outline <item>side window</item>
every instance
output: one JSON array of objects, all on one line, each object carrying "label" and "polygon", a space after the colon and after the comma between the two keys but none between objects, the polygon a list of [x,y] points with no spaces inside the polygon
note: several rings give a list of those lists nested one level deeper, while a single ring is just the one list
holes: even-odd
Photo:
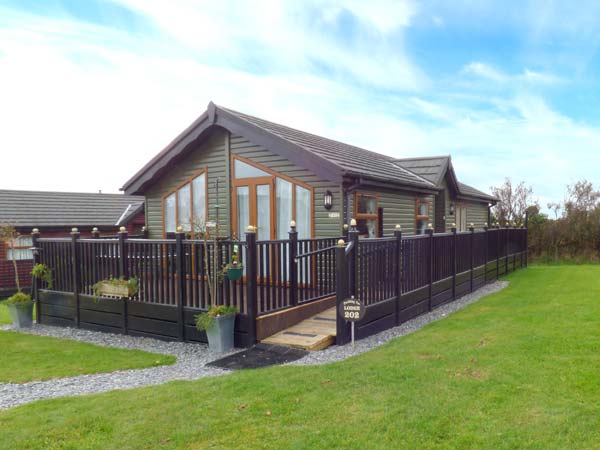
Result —
[{"label": "side window", "polygon": [[379,237],[379,216],[378,199],[377,194],[363,193],[357,192],[355,195],[355,216],[357,223],[357,228],[361,236],[371,238]]},{"label": "side window", "polygon": [[429,201],[425,199],[416,199],[416,234],[424,234],[427,229],[430,222],[431,217],[430,212],[431,206]]}]

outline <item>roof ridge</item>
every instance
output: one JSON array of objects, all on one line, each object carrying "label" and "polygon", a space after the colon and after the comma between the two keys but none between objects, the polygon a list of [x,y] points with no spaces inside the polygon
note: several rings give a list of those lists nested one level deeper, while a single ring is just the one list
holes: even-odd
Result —
[{"label": "roof ridge", "polygon": [[135,195],[130,195],[122,193],[110,193],[88,192],[61,191],[28,190],[26,189],[23,190],[9,189],[0,189],[0,193],[20,193],[43,194],[59,194],[80,195],[109,196],[114,197],[134,199],[138,199],[143,200],[145,196]]},{"label": "roof ridge", "polygon": [[404,158],[399,158],[394,160],[394,162],[407,161],[427,160],[438,159],[451,159],[451,155],[441,155],[439,156],[418,157]]}]

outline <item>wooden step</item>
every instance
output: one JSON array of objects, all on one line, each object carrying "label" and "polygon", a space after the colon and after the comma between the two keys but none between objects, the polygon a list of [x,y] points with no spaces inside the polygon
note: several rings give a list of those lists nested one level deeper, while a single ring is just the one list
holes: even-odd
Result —
[{"label": "wooden step", "polygon": [[331,308],[325,311],[260,341],[264,343],[299,348],[312,351],[324,349],[335,343],[336,327],[335,312],[335,308]]}]

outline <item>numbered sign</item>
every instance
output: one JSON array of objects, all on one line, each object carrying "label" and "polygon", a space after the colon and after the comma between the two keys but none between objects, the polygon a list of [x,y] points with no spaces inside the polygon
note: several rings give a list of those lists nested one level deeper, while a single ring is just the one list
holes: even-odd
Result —
[{"label": "numbered sign", "polygon": [[363,317],[365,312],[365,308],[361,301],[352,298],[344,300],[339,307],[339,314],[345,321],[350,322],[356,322],[360,321]]}]

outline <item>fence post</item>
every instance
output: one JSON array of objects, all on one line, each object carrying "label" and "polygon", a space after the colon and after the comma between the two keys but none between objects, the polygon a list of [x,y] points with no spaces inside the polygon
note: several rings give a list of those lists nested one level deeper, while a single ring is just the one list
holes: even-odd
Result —
[{"label": "fence post", "polygon": [[525,236],[524,240],[525,246],[525,250],[524,248],[525,256],[524,254],[525,260],[525,267],[529,266],[528,265],[528,229],[529,211],[526,211],[525,214],[525,232],[524,230]]},{"label": "fence post", "polygon": [[403,269],[402,246],[402,232],[401,225],[397,224],[395,227],[394,236],[396,239],[396,264],[397,268],[396,279],[396,290],[395,313],[395,317],[396,325],[399,325],[399,320],[400,302],[402,290]]},{"label": "fence post", "polygon": [[142,230],[142,238],[144,239],[148,239],[148,234],[149,236],[148,229],[146,226],[143,226],[141,232]]},{"label": "fence post", "polygon": [[257,266],[258,262],[257,257],[256,234],[256,229],[251,225],[247,227],[246,236],[246,248],[247,252],[246,261],[246,288],[247,310],[247,314],[249,318],[249,328],[248,333],[251,346],[255,344],[257,340],[256,324],[257,312]]},{"label": "fence post", "polygon": [[507,275],[509,271],[508,266],[508,262],[510,243],[510,232],[511,228],[510,227],[510,223],[507,223],[506,228],[506,232],[505,253],[505,275]]},{"label": "fence post", "polygon": [[357,265],[359,242],[359,232],[356,227],[357,224],[355,219],[351,219],[350,225],[349,238],[349,242],[353,242],[353,248],[351,253],[349,257],[348,265],[349,279],[349,295],[357,296],[357,271],[358,265]]},{"label": "fence post", "polygon": [[456,283],[457,261],[457,232],[456,223],[453,223],[452,226],[451,231],[453,235],[452,248],[453,246],[452,253],[452,293],[452,300],[456,300]]},{"label": "fence post", "polygon": [[501,240],[501,228],[499,224],[498,224],[496,228],[496,235],[497,239],[496,246],[496,278],[498,281],[499,277],[499,270],[500,258],[502,241]]},{"label": "fence post", "polygon": [[474,241],[475,231],[474,225],[475,224],[471,223],[469,228],[470,234],[471,232],[470,239],[471,243],[470,248],[471,246],[470,257],[470,292],[473,292],[474,270],[474,245],[475,239]]},{"label": "fence post", "polygon": [[80,323],[80,303],[79,299],[80,275],[79,264],[78,245],[78,241],[80,237],[80,234],[77,228],[72,228],[71,234],[71,252],[72,274],[72,285],[75,303],[75,324],[79,329]]},{"label": "fence post", "polygon": [[485,239],[484,250],[484,283],[487,283],[487,266],[489,258],[489,229],[487,221],[484,225]]},{"label": "fence post", "polygon": [[[340,304],[346,299],[348,295],[349,281],[348,277],[349,273],[348,267],[349,269],[348,259],[346,255],[346,245],[343,239],[339,239],[335,250],[336,252],[336,345],[343,345],[349,342],[349,324],[340,316],[339,311]],[[352,247],[352,253],[357,252],[357,247]]]},{"label": "fence post", "polygon": [[349,226],[348,224],[344,224],[343,227],[343,238],[345,241],[349,241],[348,240],[349,234],[348,236],[349,230]]},{"label": "fence post", "polygon": [[[125,227],[120,227],[118,234],[118,265],[119,277],[123,277],[125,279],[129,278],[127,259],[128,258],[126,244],[128,234]],[[122,334],[128,334],[128,299],[121,299],[122,309]]]},{"label": "fence post", "polygon": [[434,231],[431,223],[429,223],[426,233],[429,236],[428,241],[429,245],[428,260],[428,310],[431,311],[432,309],[432,288],[433,282],[434,260]]},{"label": "fence post", "polygon": [[290,224],[289,239],[289,260],[288,265],[289,269],[290,301],[291,306],[296,306],[298,302],[298,269],[296,260],[298,249],[298,233],[296,229],[296,223],[293,219]]},{"label": "fence post", "polygon": [[[40,318],[39,295],[39,282],[40,284],[39,278],[33,277],[32,282],[32,296],[36,305],[36,323],[40,324]],[[33,257],[33,264],[34,266],[40,262],[38,242],[40,235],[39,229],[35,228],[31,232],[32,237]]]},{"label": "fence post", "polygon": [[91,232],[92,238],[97,239],[101,238],[100,237],[100,233],[97,227],[93,227],[93,228]]},{"label": "fence post", "polygon": [[176,262],[175,266],[177,283],[176,288],[177,297],[178,317],[179,325],[178,338],[181,342],[185,340],[185,313],[184,309],[185,293],[185,264],[184,257],[183,240],[185,236],[182,227],[178,226],[176,230],[175,237],[176,240],[175,245]]}]

